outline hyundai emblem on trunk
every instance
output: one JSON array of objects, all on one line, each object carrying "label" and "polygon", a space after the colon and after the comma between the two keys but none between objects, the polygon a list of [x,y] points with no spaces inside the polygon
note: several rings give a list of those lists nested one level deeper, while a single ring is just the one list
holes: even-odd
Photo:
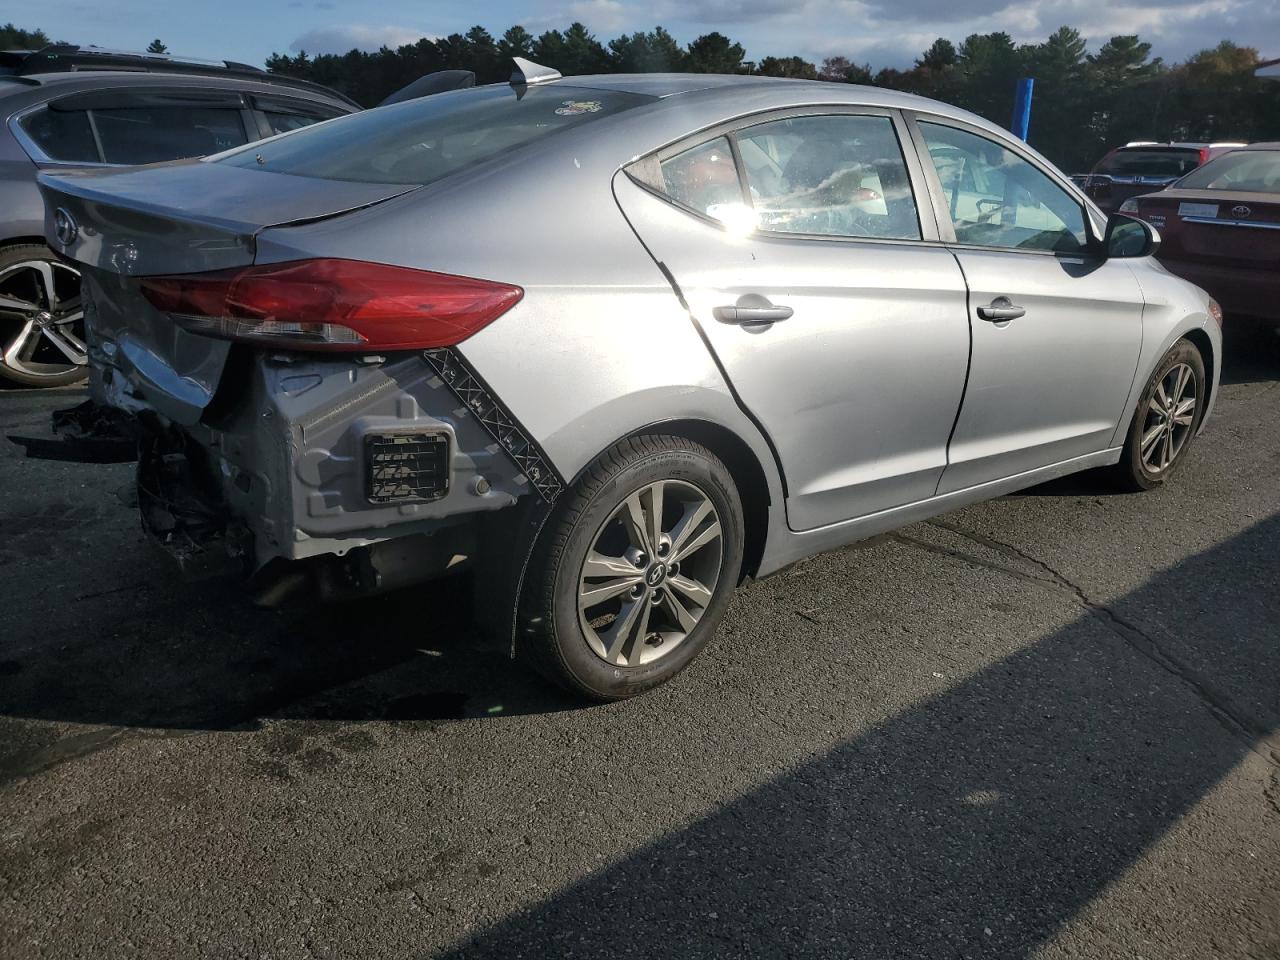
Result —
[{"label": "hyundai emblem on trunk", "polygon": [[78,224],[72,215],[62,207],[55,210],[54,219],[55,234],[59,242],[65,246],[71,245],[77,238],[79,230]]},{"label": "hyundai emblem on trunk", "polygon": [[1251,209],[1249,206],[1241,204],[1233,207],[1231,211],[1232,215],[1237,218],[1243,218],[1251,215]]}]

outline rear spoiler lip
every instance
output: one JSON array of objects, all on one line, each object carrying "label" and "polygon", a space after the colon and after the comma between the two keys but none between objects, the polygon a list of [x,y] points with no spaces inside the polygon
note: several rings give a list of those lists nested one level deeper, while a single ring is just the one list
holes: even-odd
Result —
[{"label": "rear spoiler lip", "polygon": [[46,231],[55,249],[61,248],[52,232],[51,202],[55,202],[55,193],[91,203],[125,207],[137,213],[161,219],[208,227],[249,238],[266,229],[316,222],[370,207],[420,189],[419,184],[384,184],[343,181],[325,181],[272,171],[243,171],[251,177],[271,176],[297,182],[343,184],[351,196],[331,209],[302,216],[246,219],[190,210],[101,186],[124,174],[153,170],[191,167],[204,161],[194,159],[126,168],[100,167],[38,172],[37,182],[46,202]]}]

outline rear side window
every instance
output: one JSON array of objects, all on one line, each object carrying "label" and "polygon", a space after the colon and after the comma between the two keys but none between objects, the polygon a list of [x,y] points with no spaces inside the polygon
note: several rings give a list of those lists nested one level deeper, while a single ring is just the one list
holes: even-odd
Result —
[{"label": "rear side window", "polygon": [[547,137],[655,100],[649,96],[552,84],[519,88],[503,84],[445,93],[360,112],[222,158],[217,162],[302,176],[349,181],[406,184],[426,184]]},{"label": "rear side window", "polygon": [[25,117],[21,122],[22,129],[49,159],[60,161],[96,163],[101,161],[94,139],[87,112],[82,110],[64,111],[41,109]]},{"label": "rear side window", "polygon": [[663,162],[660,167],[664,192],[677,202],[699,213],[716,217],[726,205],[743,203],[743,197],[729,142],[724,136],[683,151]]},{"label": "rear side window", "polygon": [[736,134],[751,198],[761,229],[783,233],[885,239],[921,239],[920,227],[905,160],[889,117],[832,115],[799,117],[769,122],[740,131]]},{"label": "rear side window", "polygon": [[140,164],[208,155],[243,145],[248,141],[240,112],[233,109],[177,107],[146,107],[122,109],[95,109],[93,114],[106,163]]},{"label": "rear side window", "polygon": [[318,122],[323,118],[313,115],[272,111],[264,111],[264,115],[267,121],[272,134],[279,134],[303,128]]},{"label": "rear side window", "polygon": [[1168,149],[1164,150],[1144,149],[1123,149],[1117,151],[1099,165],[1098,173],[1114,176],[1141,176],[1180,177],[1196,168],[1200,163],[1198,150]]}]

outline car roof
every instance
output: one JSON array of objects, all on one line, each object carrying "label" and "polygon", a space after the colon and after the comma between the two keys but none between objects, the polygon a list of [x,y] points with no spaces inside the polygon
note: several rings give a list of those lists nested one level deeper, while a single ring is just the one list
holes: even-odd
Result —
[{"label": "car roof", "polygon": [[358,105],[338,92],[317,84],[278,76],[264,71],[259,76],[236,73],[219,74],[202,72],[83,69],[74,71],[39,73],[24,75],[0,75],[0,97],[43,89],[69,90],[78,86],[92,88],[134,86],[218,86],[248,89],[268,89],[281,94],[297,95],[307,99],[320,99],[358,110]]},{"label": "car roof", "polygon": [[728,102],[747,92],[758,103],[772,100],[777,107],[811,104],[846,104],[921,111],[964,121],[1008,135],[1007,131],[972,113],[942,102],[881,87],[826,81],[742,75],[665,73],[566,76],[549,82],[577,87],[639,94],[665,99],[678,96],[695,94],[702,98],[722,99]]}]

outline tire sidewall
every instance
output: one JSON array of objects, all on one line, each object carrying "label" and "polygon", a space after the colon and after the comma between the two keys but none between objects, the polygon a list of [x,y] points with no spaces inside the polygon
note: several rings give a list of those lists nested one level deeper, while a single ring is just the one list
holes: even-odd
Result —
[{"label": "tire sidewall", "polygon": [[[699,653],[715,631],[732,594],[741,566],[743,547],[743,521],[739,496],[726,468],[719,461],[685,449],[668,449],[630,462],[590,495],[556,561],[550,636],[567,671],[583,689],[599,699],[618,699],[632,696],[668,680],[683,670]],[[633,668],[608,664],[591,649],[579,623],[578,590],[581,567],[596,535],[616,508],[628,495],[658,480],[678,480],[694,485],[708,497],[720,517],[723,551],[719,579],[711,601],[696,627],[672,654]]]},{"label": "tire sidewall", "polygon": [[[1207,396],[1206,371],[1199,350],[1187,340],[1179,340],[1162,358],[1149,380],[1140,398],[1131,423],[1125,451],[1127,466],[1135,484],[1143,489],[1152,489],[1163,485],[1178,469],[1192,445],[1203,417]],[[1141,458],[1141,438],[1148,408],[1158,385],[1173,367],[1184,362],[1192,369],[1195,380],[1197,402],[1192,423],[1185,442],[1170,465],[1159,474],[1150,474]]]}]

